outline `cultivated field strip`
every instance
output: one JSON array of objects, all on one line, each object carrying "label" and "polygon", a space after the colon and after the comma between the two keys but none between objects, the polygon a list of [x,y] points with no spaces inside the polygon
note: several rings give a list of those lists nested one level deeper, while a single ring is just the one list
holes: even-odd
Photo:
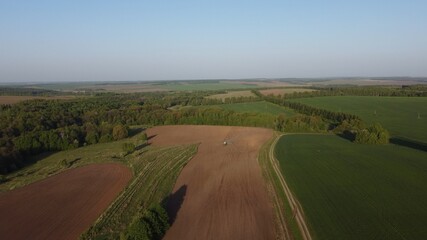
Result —
[{"label": "cultivated field strip", "polygon": [[185,145],[181,146],[166,147],[155,149],[140,153],[135,153],[130,163],[135,172],[134,178],[132,182],[123,192],[110,207],[97,221],[82,237],[84,239],[93,239],[101,236],[111,239],[115,239],[119,237],[120,232],[136,218],[140,216],[151,204],[160,202],[168,196],[180,171],[186,163],[190,160],[197,150],[197,145]]}]

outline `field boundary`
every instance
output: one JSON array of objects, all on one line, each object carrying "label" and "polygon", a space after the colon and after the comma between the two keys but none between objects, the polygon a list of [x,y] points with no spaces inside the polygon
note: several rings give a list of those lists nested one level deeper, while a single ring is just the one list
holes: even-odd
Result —
[{"label": "field boundary", "polygon": [[299,229],[301,234],[302,239],[307,240],[312,240],[312,237],[309,231],[307,224],[306,224],[303,210],[301,206],[297,200],[293,195],[284,178],[282,174],[278,165],[278,161],[274,154],[274,149],[279,139],[284,136],[288,134],[279,134],[275,139],[271,145],[269,151],[269,159],[272,166],[275,172],[279,179],[280,184],[285,193],[288,202],[292,212],[293,218],[295,218]]},{"label": "field boundary", "polygon": [[278,177],[271,164],[269,158],[270,158],[269,153],[270,147],[274,141],[277,137],[277,133],[274,134],[261,148],[259,152],[258,161],[260,165],[263,172],[264,177],[266,180],[267,189],[271,199],[273,206],[275,214],[276,235],[276,239],[284,239],[286,240],[295,239],[292,233],[291,227],[288,222],[285,216],[285,206],[282,205],[287,203],[283,201],[284,192],[279,189],[278,181]]}]

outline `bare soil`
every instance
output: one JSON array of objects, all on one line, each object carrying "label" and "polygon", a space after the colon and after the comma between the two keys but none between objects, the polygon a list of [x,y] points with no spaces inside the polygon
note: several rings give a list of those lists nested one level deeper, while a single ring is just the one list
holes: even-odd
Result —
[{"label": "bare soil", "polygon": [[[170,145],[194,143],[200,143],[197,154],[183,169],[174,187],[174,194],[180,193],[179,202],[173,200],[168,202],[168,210],[176,217],[171,227],[166,234],[165,239],[274,239],[276,235],[274,208],[268,194],[257,158],[259,150],[262,144],[272,137],[272,131],[267,129],[223,126],[165,126],[148,129],[148,135],[153,136],[149,141],[154,145]],[[228,145],[223,145],[226,140]]]},{"label": "bare soil", "polygon": [[27,186],[14,190],[0,194],[0,233],[1,239],[25,240],[30,239],[34,240],[39,239],[78,239],[81,233],[91,226],[94,222],[124,188],[132,177],[131,171],[125,165],[110,163],[105,164],[94,164],[69,170]]}]

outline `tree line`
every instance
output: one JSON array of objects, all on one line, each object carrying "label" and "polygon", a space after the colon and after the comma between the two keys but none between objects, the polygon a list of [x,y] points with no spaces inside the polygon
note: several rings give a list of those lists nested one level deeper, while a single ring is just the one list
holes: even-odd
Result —
[{"label": "tree line", "polygon": [[[121,139],[128,135],[128,126],[132,125],[199,124],[267,127],[271,128],[274,121],[274,116],[269,114],[239,113],[229,110],[224,110],[218,107],[201,108],[197,107],[188,107],[177,110],[169,110],[168,107],[174,104],[179,104],[185,95],[178,94],[178,96],[172,97],[165,93],[160,100],[158,95],[147,94],[143,96],[139,95],[102,94],[101,96],[64,101],[58,100],[34,100],[22,102],[12,106],[8,105],[0,106],[0,173],[6,173],[18,169],[26,164],[27,156],[48,151],[66,150],[100,142],[106,142]],[[185,100],[187,104],[200,98],[195,97]]]},{"label": "tree line", "polygon": [[71,93],[62,92],[51,90],[35,88],[12,87],[0,87],[0,96],[51,96],[66,95],[70,95]]},{"label": "tree line", "polygon": [[[396,87],[370,86],[368,87],[364,86],[352,87],[314,87],[310,89],[315,89],[315,91],[297,92],[290,93],[286,93],[280,96],[283,99],[306,98],[312,97],[335,96],[377,96],[384,97],[382,96],[395,97],[427,97],[427,85],[402,85],[404,86]],[[253,90],[254,94],[258,90]]]},{"label": "tree line", "polygon": [[282,115],[280,115],[276,118],[274,126],[276,130],[286,132],[324,132],[328,130],[332,130],[341,135],[356,143],[367,144],[385,144],[389,142],[389,138],[390,136],[387,130],[378,123],[368,126],[364,123],[362,119],[356,115],[339,112],[335,112],[310,106],[305,104],[288,101],[278,96],[268,95],[270,96],[264,96],[258,91],[252,91],[258,96],[267,101],[290,108],[304,115],[290,118],[286,118]]},{"label": "tree line", "polygon": [[358,116],[351,114],[339,112],[335,112],[331,111],[310,106],[305,104],[294,102],[288,101],[279,96],[275,96],[271,95],[266,96],[262,95],[259,91],[253,91],[256,95],[266,101],[282,106],[292,109],[299,113],[307,115],[312,115],[319,116],[330,121],[339,123],[345,120],[360,119]]},{"label": "tree line", "polygon": [[356,143],[365,144],[385,144],[389,143],[390,134],[387,130],[378,123],[375,123],[371,125],[366,125],[363,121],[356,119],[352,120],[346,120],[340,123],[334,130],[334,132]]}]

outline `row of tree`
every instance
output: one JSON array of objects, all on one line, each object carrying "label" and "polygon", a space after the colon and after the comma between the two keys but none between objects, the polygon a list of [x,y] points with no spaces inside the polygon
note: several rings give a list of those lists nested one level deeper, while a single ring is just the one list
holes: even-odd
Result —
[{"label": "row of tree", "polygon": [[326,110],[317,108],[300,103],[287,101],[279,97],[271,96],[262,96],[259,92],[254,91],[258,96],[263,97],[263,99],[292,109],[305,115],[288,118],[280,114],[276,119],[274,125],[276,130],[286,132],[323,132],[331,129],[345,137],[357,143],[368,144],[385,144],[389,142],[390,135],[387,130],[377,123],[370,126],[365,126],[364,122],[358,116],[350,114]]},{"label": "row of tree", "polygon": [[387,130],[378,123],[373,124],[367,126],[363,121],[359,120],[345,120],[339,125],[334,129],[334,132],[340,134],[344,137],[356,143],[367,144],[385,144],[389,143],[390,134]]},{"label": "row of tree", "polygon": [[392,87],[370,86],[344,87],[337,87],[317,88],[313,88],[317,91],[296,92],[290,93],[285,93],[279,97],[284,99],[303,98],[313,97],[332,96],[379,96],[402,97],[427,97],[427,87],[424,85],[409,85],[411,86]]},{"label": "row of tree", "polygon": [[332,122],[340,123],[345,120],[361,119],[358,116],[351,114],[339,112],[335,112],[323,109],[321,109],[304,104],[296,102],[289,101],[284,99],[279,96],[275,96],[271,95],[267,96],[262,95],[259,91],[253,91],[256,95],[265,100],[275,104],[290,108],[301,114],[319,116]]},{"label": "row of tree", "polygon": [[72,93],[67,93],[51,90],[35,88],[14,87],[0,87],[0,95],[9,96],[56,96],[61,95],[70,94]]},{"label": "row of tree", "polygon": [[322,119],[320,116],[315,116],[299,115],[292,117],[288,118],[282,114],[275,119],[274,126],[275,130],[283,132],[326,132],[329,128],[330,124]]}]

